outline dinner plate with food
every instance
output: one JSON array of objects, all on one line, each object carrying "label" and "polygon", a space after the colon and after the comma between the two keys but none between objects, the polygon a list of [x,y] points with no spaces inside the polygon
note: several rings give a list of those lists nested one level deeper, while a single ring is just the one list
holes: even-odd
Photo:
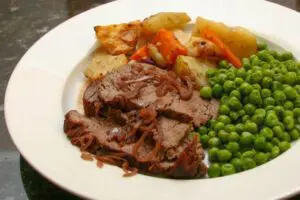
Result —
[{"label": "dinner plate with food", "polygon": [[32,46],[19,62],[10,79],[5,98],[5,117],[12,139],[21,153],[30,164],[48,179],[63,188],[81,197],[91,199],[192,199],[196,198],[213,199],[278,199],[294,194],[300,190],[299,161],[300,144],[298,140],[300,135],[300,39],[300,14],[270,3],[258,1],[244,2],[235,0],[191,1],[154,0],[148,1],[121,0],[92,9],[65,22],[48,33]]}]

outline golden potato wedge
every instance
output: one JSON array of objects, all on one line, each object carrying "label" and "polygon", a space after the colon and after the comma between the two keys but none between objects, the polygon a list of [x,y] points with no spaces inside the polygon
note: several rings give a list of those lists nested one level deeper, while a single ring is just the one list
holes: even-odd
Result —
[{"label": "golden potato wedge", "polygon": [[142,23],[142,28],[143,32],[148,33],[154,33],[158,32],[162,28],[171,30],[174,29],[181,28],[191,20],[191,19],[186,13],[166,12],[163,12],[156,14],[149,17],[145,19]]},{"label": "golden potato wedge", "polygon": [[180,76],[181,74],[185,74],[188,72],[190,72],[195,78],[197,86],[200,87],[206,85],[208,85],[206,74],[207,69],[210,68],[215,67],[213,63],[209,62],[208,60],[204,60],[198,59],[194,57],[186,56],[178,56],[176,60],[175,68],[174,69],[176,74]]},{"label": "golden potato wedge", "polygon": [[196,24],[193,31],[193,35],[196,36],[200,36],[202,31],[206,29],[209,29],[215,32],[222,40],[235,54],[236,55],[241,58],[246,57],[248,57],[253,54],[257,51],[257,44],[256,37],[246,29],[245,28],[237,27],[229,27],[222,23],[215,22],[201,17],[197,17]]},{"label": "golden potato wedge", "polygon": [[125,64],[128,62],[127,58],[124,54],[118,55],[110,55],[104,52],[98,51],[96,51],[92,56],[91,61],[86,69],[85,68],[84,74],[88,79],[94,80],[99,78],[109,72]]},{"label": "golden potato wedge", "polygon": [[101,44],[102,48],[110,54],[114,55],[123,54],[127,54],[133,51],[136,47],[139,35],[140,35],[141,22],[139,21],[134,21],[134,22],[118,24],[103,26],[98,26],[94,27],[95,32],[97,37]]}]

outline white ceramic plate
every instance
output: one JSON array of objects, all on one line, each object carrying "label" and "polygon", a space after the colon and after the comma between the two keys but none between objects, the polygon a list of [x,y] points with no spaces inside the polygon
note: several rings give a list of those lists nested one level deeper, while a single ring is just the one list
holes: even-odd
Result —
[{"label": "white ceramic plate", "polygon": [[288,9],[262,1],[220,0],[201,1],[197,0],[124,0],[111,3],[88,11],[67,21],[50,32],[36,43],[25,55],[18,64],[10,79],[5,98],[5,113],[7,124],[13,140],[21,153],[32,166],[47,178],[63,188],[82,197],[94,199],[119,200],[123,199],[140,200],[157,199],[155,200],[210,199],[273,199],[283,197],[299,191],[300,187],[300,161],[299,157],[300,143],[296,144],[287,152],[269,163],[249,171],[226,177],[212,179],[188,180],[174,180],[157,178],[143,175],[138,175],[131,178],[122,178],[123,171],[116,167],[106,165],[103,169],[96,168],[95,163],[83,161],[77,148],[71,145],[63,133],[63,115],[67,110],[77,108],[77,98],[80,87],[84,79],[81,74],[82,68],[79,64],[90,52],[96,40],[94,36],[93,25],[125,22],[136,19],[140,19],[160,11],[185,11],[192,17],[200,16],[234,25],[240,25],[251,29],[274,42],[291,51],[299,58],[300,42],[300,15]]}]

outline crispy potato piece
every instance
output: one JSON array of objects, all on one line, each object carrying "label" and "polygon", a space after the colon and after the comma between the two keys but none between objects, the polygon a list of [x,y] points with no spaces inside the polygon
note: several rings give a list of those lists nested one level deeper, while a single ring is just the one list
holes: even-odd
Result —
[{"label": "crispy potato piece", "polygon": [[245,28],[237,27],[232,27],[234,28],[229,27],[222,23],[218,23],[210,20],[205,19],[201,17],[197,17],[196,24],[193,31],[193,35],[196,36],[200,36],[202,31],[206,29],[209,29],[215,32],[221,39],[230,49],[233,53],[239,57],[239,58],[248,57],[253,54],[257,51],[257,44],[256,37],[246,29]]},{"label": "crispy potato piece", "polygon": [[132,52],[136,47],[138,39],[140,34],[141,22],[139,21],[134,21],[134,22],[118,24],[103,26],[98,26],[94,27],[95,32],[97,37],[101,44],[104,50],[113,55],[123,54],[127,54]]},{"label": "crispy potato piece", "polygon": [[185,74],[188,72],[192,74],[195,78],[196,83],[198,87],[208,85],[208,81],[206,76],[206,72],[208,68],[212,68],[215,67],[213,63],[212,63],[207,60],[199,59],[194,57],[186,56],[182,56],[182,55],[177,57],[175,67],[174,69],[176,74],[180,76],[180,75]]},{"label": "crispy potato piece", "polygon": [[128,62],[127,58],[124,54],[118,55],[110,55],[104,52],[102,52],[98,50],[92,55],[92,57],[91,61],[86,69],[85,68],[84,74],[88,79],[94,80],[99,78],[109,72],[125,64]]},{"label": "crispy potato piece", "polygon": [[166,12],[163,12],[156,14],[149,17],[145,19],[142,23],[142,31],[145,33],[155,33],[159,31],[161,29],[174,29],[181,28],[191,20],[191,18],[185,13]]}]

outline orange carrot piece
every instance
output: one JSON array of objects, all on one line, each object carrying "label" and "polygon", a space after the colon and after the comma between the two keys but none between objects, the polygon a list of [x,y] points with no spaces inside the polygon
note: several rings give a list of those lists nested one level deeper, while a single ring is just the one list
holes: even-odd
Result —
[{"label": "orange carrot piece", "polygon": [[158,50],[162,55],[168,64],[174,64],[178,55],[187,55],[187,50],[177,39],[173,33],[173,32],[164,29],[160,29],[162,30],[158,31],[152,42],[157,48]]},{"label": "orange carrot piece", "polygon": [[216,33],[208,29],[205,29],[202,33],[203,37],[211,41],[221,50],[224,55],[225,58],[236,67],[239,68],[242,66],[241,60],[231,51],[229,47],[224,43],[223,42]]},{"label": "orange carrot piece", "polygon": [[148,58],[149,57],[148,50],[147,46],[146,45],[142,47],[141,48],[134,52],[135,53],[131,55],[130,59],[133,60],[140,61]]}]

